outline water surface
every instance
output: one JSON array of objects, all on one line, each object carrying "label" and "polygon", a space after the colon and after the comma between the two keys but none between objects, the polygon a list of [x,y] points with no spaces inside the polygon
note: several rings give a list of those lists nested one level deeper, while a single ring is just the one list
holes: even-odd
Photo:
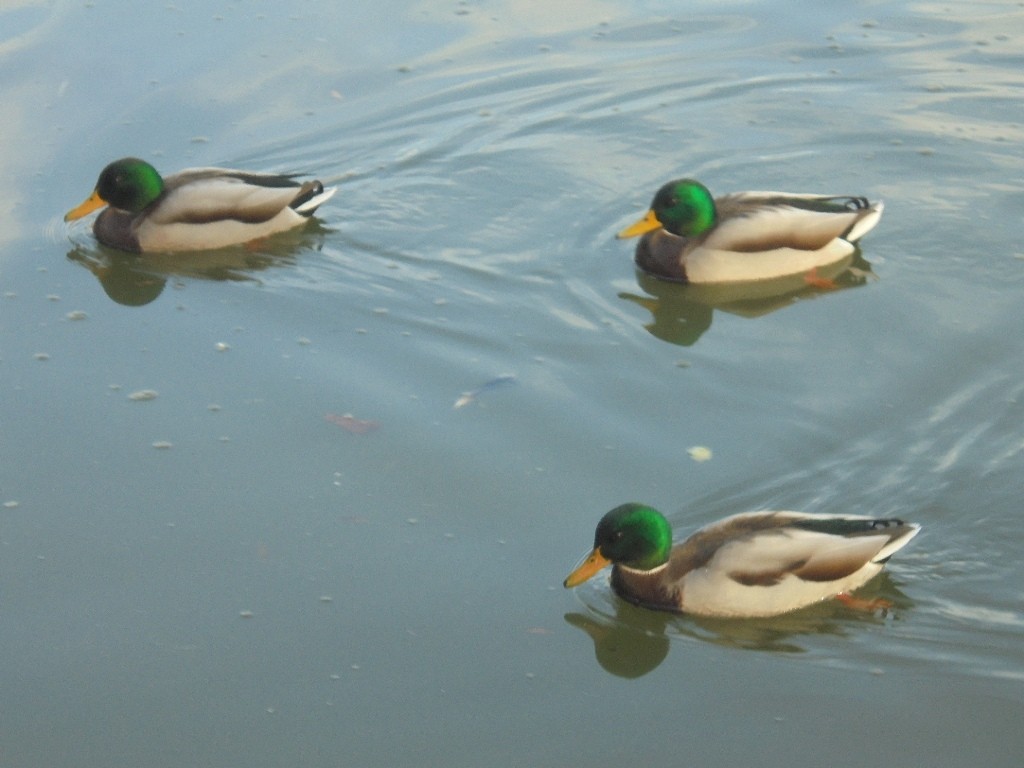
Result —
[{"label": "water surface", "polygon": [[[0,540],[1,748],[5,766],[697,764],[832,765],[1017,765],[1023,745],[1020,476],[1024,447],[1020,114],[1024,12],[1017,4],[695,5],[685,14],[655,3],[581,2],[554,4],[483,2],[209,7],[17,3],[0,12],[3,99],[0,243]],[[589,546],[598,517],[626,499],[656,504],[684,531],[736,510],[776,507],[908,517],[924,531],[866,591],[894,603],[887,615],[862,615],[831,603],[768,622],[715,622],[650,614],[617,601],[603,578],[567,593],[560,581]],[[717,192],[763,188],[882,197],[887,212],[836,291],[799,289],[773,297],[711,296],[638,276],[616,231],[641,213],[662,181],[697,176]],[[314,226],[259,247],[204,259],[118,258],[60,217],[89,193],[104,163],[132,153],[167,169],[213,164],[314,174],[341,189]],[[710,448],[711,460],[693,461],[693,446]]]}]

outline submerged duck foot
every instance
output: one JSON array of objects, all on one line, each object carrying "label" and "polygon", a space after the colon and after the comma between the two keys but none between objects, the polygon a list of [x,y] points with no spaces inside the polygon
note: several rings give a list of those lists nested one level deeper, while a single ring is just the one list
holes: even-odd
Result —
[{"label": "submerged duck foot", "polygon": [[827,278],[821,277],[818,273],[817,267],[813,267],[803,278],[805,283],[809,286],[823,290],[836,290],[840,287],[834,280]]},{"label": "submerged duck foot", "polygon": [[893,606],[891,602],[885,599],[881,598],[868,599],[856,597],[847,593],[840,593],[835,596],[837,600],[847,607],[855,610],[868,612],[871,613],[880,612],[884,617]]}]

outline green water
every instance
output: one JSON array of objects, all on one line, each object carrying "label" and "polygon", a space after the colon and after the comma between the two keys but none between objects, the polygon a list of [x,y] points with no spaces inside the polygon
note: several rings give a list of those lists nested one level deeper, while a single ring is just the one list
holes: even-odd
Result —
[{"label": "green water", "polygon": [[[824,5],[599,3],[489,3],[248,5],[9,4],[0,11],[0,205],[0,763],[21,766],[546,766],[587,764],[1017,766],[1024,746],[1021,471],[1024,449],[1021,95],[1024,10],[1014,3]],[[682,532],[735,511],[768,507],[906,517],[924,529],[867,590],[895,604],[886,617],[825,605],[767,622],[714,622],[650,614],[619,602],[601,577],[570,593],[560,582],[589,547],[598,517],[627,499],[657,505]],[[639,216],[662,181],[688,174],[718,192],[768,188],[884,198],[887,210],[840,289],[757,298],[710,295],[638,277],[617,231]],[[134,153],[168,171],[202,164],[309,173],[341,188],[312,227],[256,248],[208,258],[123,260],[97,247],[87,227],[61,223],[109,160]]]}]

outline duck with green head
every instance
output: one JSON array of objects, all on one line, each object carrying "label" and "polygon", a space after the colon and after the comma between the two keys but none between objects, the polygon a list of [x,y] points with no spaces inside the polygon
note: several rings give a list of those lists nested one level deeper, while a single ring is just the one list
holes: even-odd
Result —
[{"label": "duck with green head", "polygon": [[324,188],[320,181],[297,182],[292,176],[249,172],[219,168],[188,169],[163,178],[150,163],[136,158],[124,158],[109,164],[101,173],[92,195],[65,215],[65,221],[77,220],[107,205],[94,222],[93,230],[98,240],[107,246],[134,253],[209,250],[245,243],[305,224],[317,208],[335,193],[335,188]]},{"label": "duck with green head", "polygon": [[883,519],[854,515],[832,515],[782,511],[744,512],[710,524],[673,548],[671,526],[660,512],[644,504],[628,503],[609,511],[597,525],[593,551],[564,581],[565,588],[577,587],[608,565],[613,565],[611,584],[616,593],[626,600],[653,609],[723,617],[771,617],[835,597],[846,596],[878,574],[887,560],[917,534],[921,526],[895,519]]},{"label": "duck with green head", "polygon": [[856,242],[876,225],[885,206],[880,202],[870,202],[865,197],[758,192],[744,192],[713,198],[706,186],[692,179],[677,179],[659,188],[645,217],[617,234],[619,238],[642,236],[635,253],[636,265],[646,272],[670,280],[693,283],[733,283],[811,274],[818,268],[834,264],[854,254]]}]

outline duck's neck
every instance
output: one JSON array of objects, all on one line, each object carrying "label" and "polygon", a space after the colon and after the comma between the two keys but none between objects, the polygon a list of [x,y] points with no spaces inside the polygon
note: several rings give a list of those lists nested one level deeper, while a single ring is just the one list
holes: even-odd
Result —
[{"label": "duck's neck", "polygon": [[651,570],[638,570],[619,564],[612,568],[611,584],[615,592],[628,601],[648,607],[672,610],[679,610],[679,590],[677,585],[668,583],[665,577],[667,573],[668,562]]}]

